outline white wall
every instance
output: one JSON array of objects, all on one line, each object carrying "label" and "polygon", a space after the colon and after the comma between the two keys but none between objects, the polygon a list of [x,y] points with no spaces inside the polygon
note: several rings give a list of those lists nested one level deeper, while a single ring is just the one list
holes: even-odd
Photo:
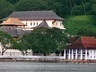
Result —
[{"label": "white wall", "polygon": [[6,56],[18,56],[22,55],[21,51],[14,49],[9,49],[5,51],[4,54]]},{"label": "white wall", "polygon": [[[40,24],[40,23],[43,22],[44,20],[23,20],[21,21],[22,23],[27,24],[26,28],[31,28],[31,27],[34,27]],[[64,26],[63,26],[62,21],[57,20],[54,22],[54,20],[46,20],[47,23],[50,27],[56,27],[61,29],[65,29]],[[53,23],[54,22],[54,23]]]},{"label": "white wall", "polygon": [[22,20],[24,21],[20,21],[25,24],[27,23],[26,29],[27,28],[29,28],[34,27],[40,24],[43,20],[26,20],[28,21],[24,20],[26,21]]},{"label": "white wall", "polygon": [[[22,54],[23,53],[19,50],[15,49],[7,49],[4,53],[3,55],[8,56],[21,56]],[[33,55],[32,54],[32,50],[27,50],[29,56]],[[2,46],[0,42],[0,56],[2,51]]]},{"label": "white wall", "polygon": [[63,24],[61,23],[63,22],[58,20],[54,22],[53,27],[56,27],[61,29],[65,29]]}]

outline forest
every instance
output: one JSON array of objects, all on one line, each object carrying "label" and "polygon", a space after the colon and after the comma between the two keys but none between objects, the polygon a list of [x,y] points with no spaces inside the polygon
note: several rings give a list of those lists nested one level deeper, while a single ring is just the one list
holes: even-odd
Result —
[{"label": "forest", "polygon": [[96,13],[96,0],[0,0],[0,18],[3,18],[7,16],[14,11],[23,11],[38,10],[51,10],[55,11],[58,15],[64,18],[65,18],[66,15],[95,15]]}]

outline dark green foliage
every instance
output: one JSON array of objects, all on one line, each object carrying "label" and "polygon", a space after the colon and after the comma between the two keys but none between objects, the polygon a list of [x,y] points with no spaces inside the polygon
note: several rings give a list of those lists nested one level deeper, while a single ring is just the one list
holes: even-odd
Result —
[{"label": "dark green foliage", "polygon": [[3,18],[9,15],[14,9],[14,5],[10,3],[5,0],[0,0],[0,18]]},{"label": "dark green foliage", "polygon": [[92,11],[95,16],[96,14],[96,4],[95,2],[92,6]]},{"label": "dark green foliage", "polygon": [[94,29],[91,27],[80,27],[82,28],[78,29],[77,35],[82,36],[96,36]]},{"label": "dark green foliage", "polygon": [[96,12],[96,0],[0,0],[0,10],[1,8],[0,14],[0,18],[2,18],[8,16],[11,12],[15,10],[16,11],[28,11],[32,10],[30,11],[35,10],[53,10],[59,15],[62,17],[65,17],[65,15],[92,15],[94,14],[95,16]]},{"label": "dark green foliage", "polygon": [[63,34],[62,30],[56,29],[57,28],[51,29],[39,28],[41,29],[37,29],[33,31],[31,31],[33,32],[28,35],[30,35],[29,40],[29,41],[31,44],[32,45],[31,48],[32,49],[34,53],[39,53],[45,55],[50,55],[48,54],[52,53],[56,51],[58,47],[61,48],[59,47],[63,42],[63,47],[65,45],[66,41],[66,37],[64,33]]},{"label": "dark green foliage", "polygon": [[85,5],[86,14],[89,15],[91,14],[92,16],[92,10],[91,6],[92,8],[92,3],[88,2],[86,2]]},{"label": "dark green foliage", "polygon": [[18,1],[20,2],[16,3],[15,8],[15,10],[21,11],[25,11],[36,10],[46,10],[47,8],[46,2],[42,0],[20,0]]},{"label": "dark green foliage", "polygon": [[17,3],[19,0],[5,0],[13,4]]},{"label": "dark green foliage", "polygon": [[81,5],[77,5],[79,6],[74,6],[73,8],[72,15],[80,15],[84,14],[83,9]]},{"label": "dark green foliage", "polygon": [[26,34],[19,39],[19,42],[15,43],[14,47],[18,49],[23,51],[27,51],[28,49],[32,49],[34,54],[41,54],[46,55],[44,56],[51,54],[49,53],[54,53],[57,49],[60,50],[61,50],[62,46],[63,48],[65,44],[66,45],[67,40],[68,41],[66,36],[64,32],[62,32],[64,31],[56,28],[51,29],[41,28],[40,29],[36,29],[34,30],[30,33]]},{"label": "dark green foliage", "polygon": [[22,55],[27,55],[28,51],[27,53],[28,49],[30,49],[31,46],[30,45],[28,42],[27,37],[28,37],[26,33],[25,35],[17,39],[14,43],[12,47],[15,49],[17,49],[21,51],[22,53]]}]

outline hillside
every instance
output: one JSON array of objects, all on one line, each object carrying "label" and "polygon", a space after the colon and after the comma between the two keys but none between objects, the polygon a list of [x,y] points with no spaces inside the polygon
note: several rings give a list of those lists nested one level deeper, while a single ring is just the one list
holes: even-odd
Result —
[{"label": "hillside", "polygon": [[80,16],[70,16],[66,17],[66,20],[64,21],[64,25],[66,29],[66,33],[67,32],[70,34],[75,35],[79,35],[82,36],[80,35],[87,36],[96,36],[96,19],[95,21],[96,17],[96,16],[90,15],[82,15]]}]

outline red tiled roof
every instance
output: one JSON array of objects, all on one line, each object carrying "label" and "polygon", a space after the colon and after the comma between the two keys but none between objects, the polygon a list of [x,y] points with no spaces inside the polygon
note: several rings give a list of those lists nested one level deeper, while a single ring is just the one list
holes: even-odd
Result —
[{"label": "red tiled roof", "polygon": [[91,49],[95,49],[96,47],[96,38],[94,37],[89,37],[83,36],[78,39],[72,44],[67,46],[67,48],[77,48],[75,49],[80,48],[86,49],[84,48]]}]

